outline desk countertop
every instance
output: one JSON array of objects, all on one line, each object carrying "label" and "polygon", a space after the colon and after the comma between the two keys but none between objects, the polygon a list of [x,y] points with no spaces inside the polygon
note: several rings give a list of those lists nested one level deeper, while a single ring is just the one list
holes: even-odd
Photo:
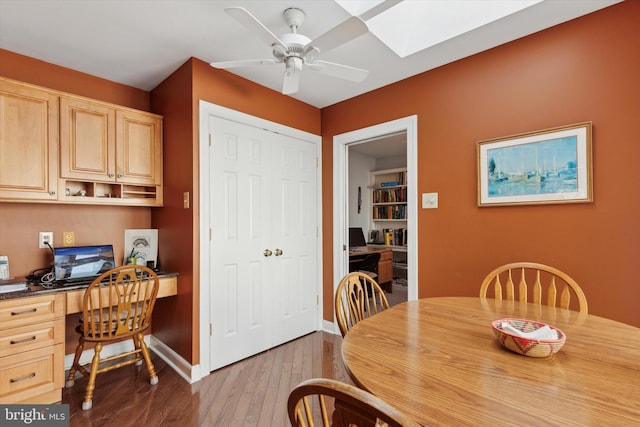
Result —
[{"label": "desk countertop", "polygon": [[[56,284],[49,287],[38,284],[30,283],[23,277],[6,281],[7,284],[26,282],[27,284],[27,289],[14,292],[0,293],[0,301],[5,300],[40,295],[56,292],[67,292],[81,290],[87,288],[90,282],[64,286]],[[160,280],[167,278],[177,277],[179,273],[157,272],[158,276]],[[0,284],[0,286],[4,286],[4,284]]]}]

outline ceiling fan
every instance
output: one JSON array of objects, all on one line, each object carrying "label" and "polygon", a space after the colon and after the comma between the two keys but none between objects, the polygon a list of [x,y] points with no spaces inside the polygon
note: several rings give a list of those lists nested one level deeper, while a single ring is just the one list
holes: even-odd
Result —
[{"label": "ceiling fan", "polygon": [[273,58],[263,59],[216,62],[211,62],[211,66],[222,69],[246,66],[259,65],[284,64],[285,70],[282,91],[283,95],[298,92],[300,76],[303,67],[331,76],[357,82],[361,82],[368,74],[367,70],[315,59],[318,55],[323,54],[368,32],[368,28],[363,20],[357,17],[350,18],[313,40],[297,32],[298,28],[302,25],[305,19],[305,15],[303,11],[297,8],[288,8],[282,14],[291,32],[278,37],[274,34],[248,11],[240,7],[232,7],[224,9],[228,14],[251,31],[269,45],[272,49]]}]

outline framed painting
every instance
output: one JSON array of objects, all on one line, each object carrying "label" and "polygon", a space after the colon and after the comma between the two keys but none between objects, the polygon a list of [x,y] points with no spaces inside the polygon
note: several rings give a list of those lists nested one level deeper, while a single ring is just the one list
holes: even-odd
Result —
[{"label": "framed painting", "polygon": [[478,174],[478,206],[484,206],[592,202],[592,125],[590,121],[576,124],[477,142]]}]

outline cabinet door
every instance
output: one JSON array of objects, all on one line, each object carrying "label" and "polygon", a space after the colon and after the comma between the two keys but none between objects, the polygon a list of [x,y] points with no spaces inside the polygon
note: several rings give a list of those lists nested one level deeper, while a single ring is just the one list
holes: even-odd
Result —
[{"label": "cabinet door", "polygon": [[60,116],[61,120],[60,139],[60,157],[61,177],[88,180],[114,182],[115,178],[115,110],[109,106],[82,99],[60,97]]},{"label": "cabinet door", "polygon": [[162,181],[162,120],[157,116],[138,112],[122,110],[117,112],[116,118],[117,122],[117,147],[116,151],[117,161],[117,170],[116,174],[117,182],[125,184],[160,185]]},{"label": "cabinet door", "polygon": [[0,198],[19,199],[55,200],[58,170],[57,165],[58,126],[58,97],[54,94],[28,86],[0,79]]}]

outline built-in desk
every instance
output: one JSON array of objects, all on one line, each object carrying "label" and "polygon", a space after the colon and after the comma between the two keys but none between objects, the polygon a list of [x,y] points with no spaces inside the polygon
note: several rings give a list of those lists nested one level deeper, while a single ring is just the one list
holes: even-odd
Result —
[{"label": "built-in desk", "polygon": [[388,292],[392,292],[393,274],[392,260],[393,256],[391,248],[379,247],[370,247],[368,246],[349,252],[349,260],[351,264],[361,259],[365,256],[372,253],[380,253],[380,259],[378,263],[377,274],[378,276],[377,281],[384,290]]},{"label": "built-in desk", "polygon": [[[65,291],[66,305],[65,314],[73,314],[82,312],[83,298],[86,286],[78,289],[72,289]],[[160,282],[157,298],[161,298],[176,295],[177,293],[177,275],[166,275],[159,278]],[[98,291],[96,288],[94,292]]]},{"label": "built-in desk", "polygon": [[[0,403],[5,404],[27,403],[44,404],[59,402],[62,397],[62,389],[64,385],[65,333],[65,315],[82,312],[82,299],[87,285],[52,289],[31,285],[28,290],[6,294],[0,294]],[[159,277],[160,284],[157,298],[177,295],[177,274],[164,274]]]}]

